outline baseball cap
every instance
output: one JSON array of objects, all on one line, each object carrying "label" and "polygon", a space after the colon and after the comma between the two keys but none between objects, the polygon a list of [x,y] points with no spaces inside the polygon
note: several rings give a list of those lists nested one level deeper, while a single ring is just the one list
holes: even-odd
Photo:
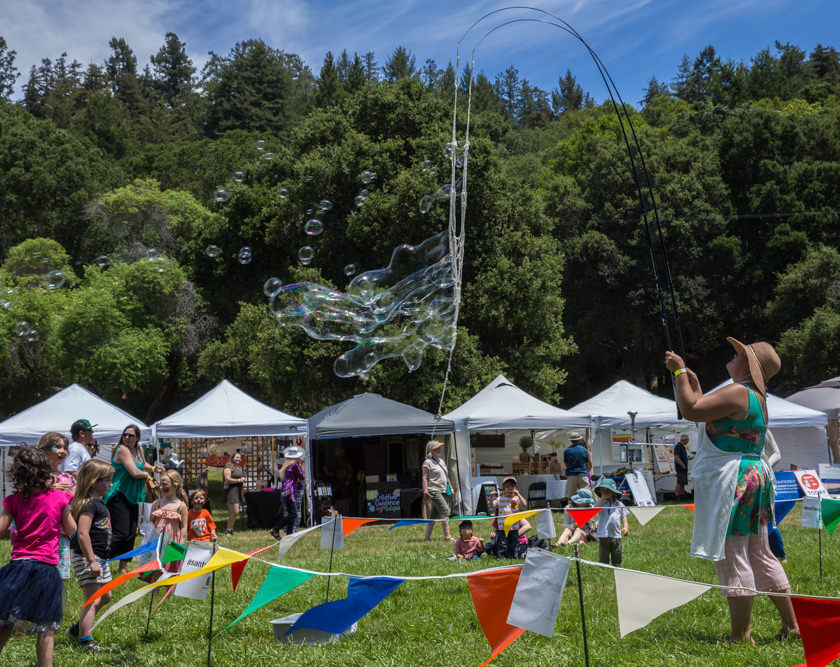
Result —
[{"label": "baseball cap", "polygon": [[91,430],[99,424],[92,424],[86,419],[79,419],[72,423],[70,431],[73,437],[77,436],[81,431],[86,431]]}]

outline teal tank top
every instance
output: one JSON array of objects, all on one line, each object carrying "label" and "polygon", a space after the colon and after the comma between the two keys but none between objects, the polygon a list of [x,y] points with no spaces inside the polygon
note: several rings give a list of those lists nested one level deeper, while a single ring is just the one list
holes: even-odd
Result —
[{"label": "teal tank top", "polygon": [[[121,463],[115,462],[114,457],[117,451],[118,447],[112,452],[112,457],[111,464],[115,471],[112,481],[112,485],[108,493],[102,501],[106,502],[118,493],[122,493],[131,504],[138,505],[145,500],[145,477],[133,478]],[[139,461],[135,459],[134,461],[137,468],[144,471],[145,461]]]},{"label": "teal tank top", "polygon": [[763,449],[765,443],[767,424],[757,394],[754,389],[747,387],[749,394],[749,404],[747,416],[742,420],[727,418],[717,421],[707,423],[706,428],[708,435],[716,447],[724,451],[744,454],[759,455]]}]

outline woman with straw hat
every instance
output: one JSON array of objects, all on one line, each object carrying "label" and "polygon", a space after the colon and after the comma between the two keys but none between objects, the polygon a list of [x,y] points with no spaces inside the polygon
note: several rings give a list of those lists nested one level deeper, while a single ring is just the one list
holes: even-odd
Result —
[{"label": "woman with straw hat", "polygon": [[[422,465],[422,486],[426,508],[432,510],[426,515],[431,519],[442,519],[441,524],[444,535],[444,539],[451,542],[456,541],[451,537],[448,519],[451,513],[449,503],[452,492],[448,470],[445,462],[441,457],[443,443],[436,440],[428,440],[426,447],[426,457]],[[426,530],[425,540],[429,542],[435,523],[429,523]]]},{"label": "woman with straw hat", "polygon": [[[774,476],[771,468],[760,458],[765,445],[768,418],[766,403],[766,383],[780,370],[780,360],[772,346],[764,341],[748,345],[729,337],[736,354],[726,366],[733,383],[709,394],[703,395],[697,375],[689,370],[680,356],[670,351],[666,352],[666,367],[674,374],[678,405],[685,418],[698,422],[698,450],[692,475],[695,492],[695,515],[691,555],[714,560],[719,580],[729,604],[731,627],[730,641],[751,641],[750,620],[755,591],[791,592],[783,569],[769,550],[767,532],[773,521]],[[790,597],[770,596],[781,616],[782,628],[777,637],[800,636]]]}]

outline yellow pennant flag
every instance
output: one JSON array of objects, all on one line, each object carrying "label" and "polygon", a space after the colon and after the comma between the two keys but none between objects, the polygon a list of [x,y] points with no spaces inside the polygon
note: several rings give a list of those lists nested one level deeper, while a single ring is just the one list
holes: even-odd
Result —
[{"label": "yellow pennant flag", "polygon": [[512,525],[523,519],[530,517],[542,510],[533,510],[511,514],[505,518],[503,529],[505,534],[509,533]]},{"label": "yellow pennant flag", "polygon": [[195,571],[158,581],[145,588],[152,588],[177,584],[199,576],[205,575],[228,566],[234,563],[249,559],[251,557],[246,554],[223,548],[219,548],[204,568]]}]

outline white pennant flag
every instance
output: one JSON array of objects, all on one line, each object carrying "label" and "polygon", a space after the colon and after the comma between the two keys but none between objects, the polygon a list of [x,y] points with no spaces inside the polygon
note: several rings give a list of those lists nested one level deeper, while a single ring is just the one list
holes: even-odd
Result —
[{"label": "white pennant flag", "polygon": [[570,559],[541,549],[534,548],[528,550],[511,605],[507,619],[508,624],[546,636],[552,637],[570,566]]},{"label": "white pennant flag", "polygon": [[629,506],[629,510],[639,522],[643,526],[657,515],[664,508],[661,506]]},{"label": "white pennant flag", "polygon": [[551,540],[557,538],[555,523],[554,525],[551,509],[543,509],[537,516],[536,527],[538,537]]},{"label": "white pennant flag", "polygon": [[682,581],[657,575],[616,568],[614,572],[620,631],[621,638],[637,629],[644,627],[661,614],[684,604],[698,597],[711,588],[702,584]]},{"label": "white pennant flag", "polygon": [[343,525],[341,516],[336,518],[332,517],[323,517],[321,526],[321,549],[342,549],[344,546]]},{"label": "white pennant flag", "polygon": [[280,540],[278,548],[279,549],[278,562],[281,561],[289,549],[302,537],[308,533],[321,528],[320,524],[294,533],[290,535],[286,535]]}]

